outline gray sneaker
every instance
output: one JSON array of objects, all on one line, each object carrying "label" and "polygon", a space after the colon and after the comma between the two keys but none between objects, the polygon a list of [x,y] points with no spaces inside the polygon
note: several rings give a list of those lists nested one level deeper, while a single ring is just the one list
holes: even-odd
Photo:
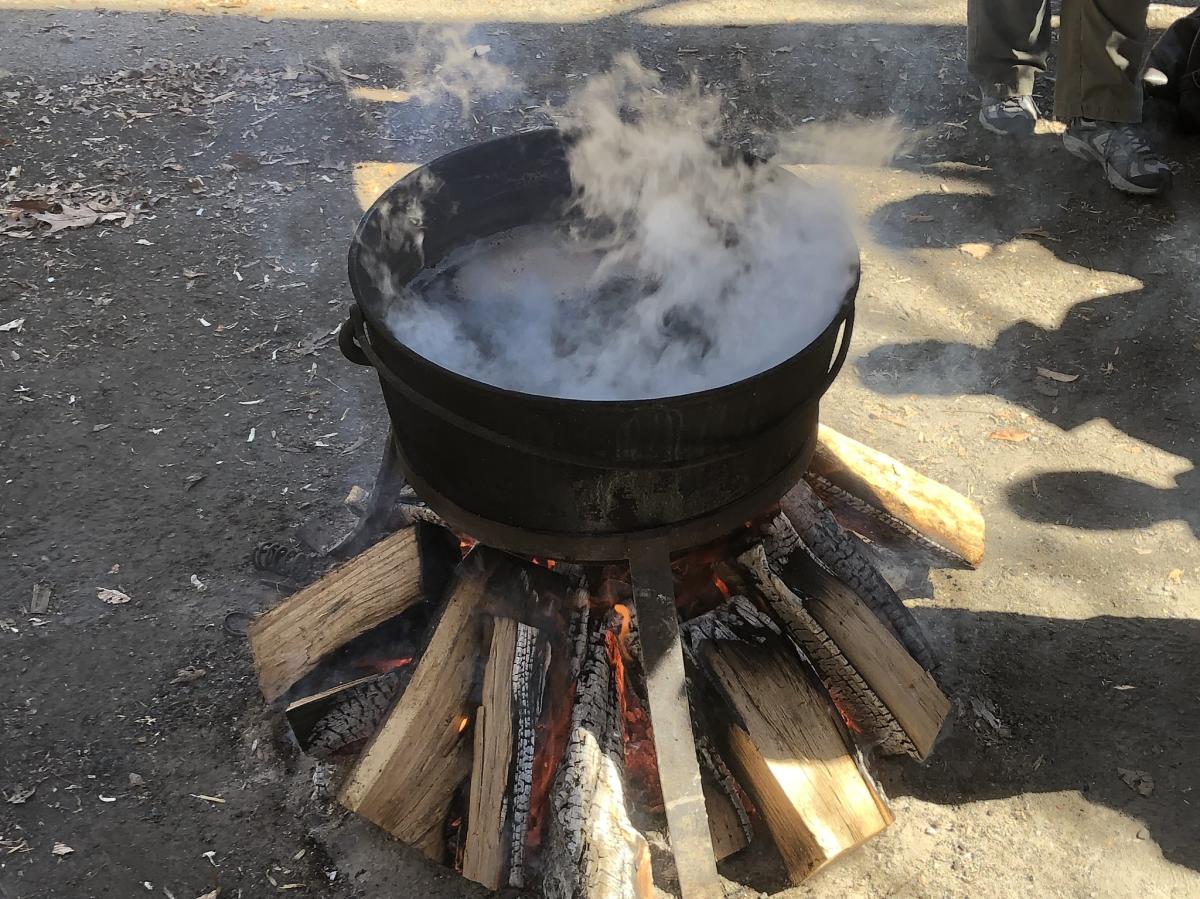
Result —
[{"label": "gray sneaker", "polygon": [[1099,162],[1104,169],[1108,182],[1117,189],[1131,194],[1146,195],[1159,195],[1169,188],[1172,178],[1171,171],[1167,163],[1157,156],[1131,125],[1078,118],[1071,120],[1063,137],[1064,147],[1075,156]]},{"label": "gray sneaker", "polygon": [[1037,108],[1031,96],[1025,95],[1003,98],[985,98],[978,118],[985,129],[997,134],[1011,136],[1025,137],[1033,134],[1039,115]]}]

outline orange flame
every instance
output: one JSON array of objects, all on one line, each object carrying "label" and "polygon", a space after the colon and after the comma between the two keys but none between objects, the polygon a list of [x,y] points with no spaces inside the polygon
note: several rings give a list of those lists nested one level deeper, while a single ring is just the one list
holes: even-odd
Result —
[{"label": "orange flame", "polygon": [[456,733],[461,734],[465,731],[471,721],[467,715],[462,715],[458,721]]},{"label": "orange flame", "polygon": [[617,636],[617,640],[623,656],[629,658],[629,643],[631,632],[631,613],[629,609],[626,605],[616,602],[613,606],[613,611],[619,616],[620,620],[619,630]]},{"label": "orange flame", "polygon": [[714,574],[713,579],[713,583],[725,599],[727,600],[731,597],[731,592],[724,580]]},{"label": "orange flame", "polygon": [[627,635],[630,622],[628,609],[617,603],[613,608],[621,618],[620,632],[616,635],[610,630],[605,633],[605,648],[613,673],[622,725],[626,773],[642,795],[647,806],[652,811],[661,811],[661,791],[651,723],[647,712],[642,706],[636,694],[630,692],[626,683],[626,668],[623,656],[627,656],[621,635]]}]

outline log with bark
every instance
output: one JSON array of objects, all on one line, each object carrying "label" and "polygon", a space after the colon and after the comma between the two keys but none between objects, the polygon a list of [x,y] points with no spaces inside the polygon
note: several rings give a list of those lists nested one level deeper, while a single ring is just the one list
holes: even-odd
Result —
[{"label": "log with bark", "polygon": [[[892,588],[875,567],[856,538],[844,530],[807,484],[802,480],[780,501],[786,522],[775,521],[772,527],[786,532],[787,524],[794,528],[799,538],[798,545],[828,571],[849,586],[902,643],[913,657],[928,671],[936,670],[936,659],[921,627]],[[784,565],[791,554],[768,549],[768,555],[776,559],[775,566]]]},{"label": "log with bark", "polygon": [[837,706],[863,735],[887,754],[907,754],[921,761],[927,757],[952,705],[929,673],[922,668],[854,592],[827,573],[804,553],[793,553],[781,574],[775,571],[761,545],[739,557],[769,609],[813,665]]},{"label": "log with bark", "polygon": [[[719,737],[724,754],[755,803],[794,883],[798,883],[838,856],[870,839],[891,824],[892,816],[884,798],[862,766],[837,712],[790,645],[757,611],[738,621],[747,607],[731,603],[716,610],[717,627],[709,628],[702,622],[689,628],[690,652],[727,707]],[[723,720],[713,713],[709,720]]]},{"label": "log with bark", "polygon": [[649,850],[646,839],[629,823],[622,780],[623,758],[623,735],[617,689],[606,646],[605,627],[591,629],[577,684],[567,748],[559,764],[550,795],[550,819],[542,856],[543,892],[547,899],[649,899],[653,890]]},{"label": "log with bark", "polygon": [[370,737],[375,731],[393,701],[408,682],[409,670],[399,669],[384,673],[369,675],[295,701],[285,709],[285,716],[302,751],[317,758],[323,758]]},{"label": "log with bark", "polygon": [[[518,630],[514,659],[511,698],[513,713],[513,769],[509,797],[514,821],[507,845],[510,872],[524,866],[539,721],[542,713],[547,676],[549,671],[552,644],[534,628],[521,623]],[[516,879],[524,879],[521,873]]]},{"label": "log with bark", "polygon": [[985,544],[985,524],[979,508],[959,493],[923,475],[889,456],[822,425],[819,430],[817,447],[809,468],[809,477],[819,478],[878,509],[975,567],[982,562]]},{"label": "log with bark", "polygon": [[448,559],[457,557],[457,544],[446,531],[423,525],[394,533],[252,621],[248,634],[259,684],[269,703],[281,697],[293,684],[316,667],[323,658],[356,637],[428,599],[436,602],[444,586]]}]

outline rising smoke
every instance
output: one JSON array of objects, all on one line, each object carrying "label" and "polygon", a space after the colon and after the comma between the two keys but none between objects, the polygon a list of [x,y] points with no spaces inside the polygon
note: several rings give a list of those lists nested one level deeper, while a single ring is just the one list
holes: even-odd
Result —
[{"label": "rising smoke", "polygon": [[737,381],[777,364],[804,348],[829,324],[852,281],[856,257],[842,204],[833,192],[812,186],[773,166],[755,165],[721,145],[721,98],[694,85],[678,90],[665,90],[657,76],[626,55],[570,97],[559,123],[574,138],[568,157],[575,199],[564,227],[532,225],[457,249],[405,288],[393,291],[388,325],[397,338],[425,357],[470,377],[515,390],[582,399],[649,398],[689,393]]}]

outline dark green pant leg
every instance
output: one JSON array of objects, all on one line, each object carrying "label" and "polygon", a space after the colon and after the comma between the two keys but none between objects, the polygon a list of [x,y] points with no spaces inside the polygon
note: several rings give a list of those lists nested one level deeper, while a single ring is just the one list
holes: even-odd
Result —
[{"label": "dark green pant leg", "polygon": [[1146,21],[1149,0],[1063,0],[1058,48],[1057,79],[1055,93],[1055,117],[1061,120],[1082,116],[1087,118],[1132,123],[1141,121],[1143,92],[1140,78],[1144,58],[1148,49]]},{"label": "dark green pant leg", "polygon": [[968,0],[968,68],[988,97],[998,98],[1032,94],[1035,73],[1045,71],[1050,39],[1050,17],[1048,0]]}]

